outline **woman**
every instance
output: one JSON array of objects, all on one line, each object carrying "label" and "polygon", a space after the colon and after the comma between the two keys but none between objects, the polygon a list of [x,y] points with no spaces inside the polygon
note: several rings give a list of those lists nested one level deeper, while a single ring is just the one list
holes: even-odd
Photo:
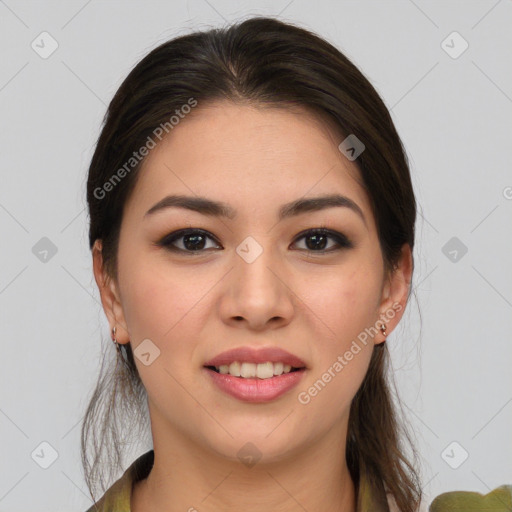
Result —
[{"label": "woman", "polygon": [[388,386],[386,338],[400,322],[411,292],[416,204],[406,157],[388,111],[373,87],[350,61],[329,43],[304,29],[269,18],[253,18],[222,30],[196,33],[174,39],[151,51],[129,74],[111,101],[90,167],[87,188],[94,273],[118,355],[113,369],[101,373],[82,428],[82,454],[86,479],[95,502],[94,483],[99,479],[105,491],[101,456],[108,456],[110,477],[121,463],[121,435],[139,436],[149,419],[153,448],[137,459],[90,510],[147,512],[151,510],[228,511],[234,510],[414,511],[419,510],[422,495],[416,464],[405,456],[403,441],[409,439],[394,407]]}]

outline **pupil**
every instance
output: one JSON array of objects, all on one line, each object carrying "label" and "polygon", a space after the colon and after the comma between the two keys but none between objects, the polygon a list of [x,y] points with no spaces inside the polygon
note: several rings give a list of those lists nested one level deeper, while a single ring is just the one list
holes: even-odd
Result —
[{"label": "pupil", "polygon": [[[184,240],[184,244],[187,249],[192,250],[197,250],[203,248],[204,243],[204,239],[203,235],[199,234],[192,235],[191,233],[190,235],[185,235]],[[193,240],[194,241],[190,244],[187,242],[191,240]]]},{"label": "pupil", "polygon": [[[314,234],[316,235],[311,235],[306,238],[306,240],[309,240],[314,239],[318,242],[311,244],[307,242],[306,243],[306,244],[310,250],[313,249],[324,249],[326,245],[325,243],[326,241],[326,236],[322,234]],[[323,243],[319,242],[318,241],[319,237],[323,239]]]}]

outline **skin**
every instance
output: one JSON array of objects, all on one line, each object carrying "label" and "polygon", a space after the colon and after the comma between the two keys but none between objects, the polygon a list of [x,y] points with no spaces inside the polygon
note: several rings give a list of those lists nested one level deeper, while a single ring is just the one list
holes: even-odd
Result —
[{"label": "skin", "polygon": [[[102,265],[100,240],[93,249],[94,272],[110,327],[117,326],[118,343],[131,343],[134,350],[147,337],[160,349],[160,355],[148,367],[136,358],[137,368],[147,392],[156,463],[147,479],[133,485],[132,510],[136,512],[155,510],[186,511],[193,507],[202,511],[356,511],[356,492],[344,458],[350,404],[367,371],[374,345],[385,341],[380,331],[306,406],[297,400],[298,393],[308,389],[351,345],[358,335],[398,303],[402,309],[386,322],[387,336],[395,328],[405,309],[412,271],[410,246],[404,245],[399,265],[391,275],[386,274],[371,208],[356,165],[346,159],[337,148],[342,139],[328,124],[304,111],[257,108],[225,102],[196,107],[146,158],[136,187],[125,207],[118,252],[118,282],[108,279]],[[299,386],[272,402],[252,404],[237,400],[216,389],[202,365],[208,360],[227,349],[244,346],[278,346],[300,357],[308,367]],[[239,212],[235,219],[217,218],[175,207],[144,217],[145,212],[167,194],[198,195],[228,203]],[[277,211],[282,204],[301,198],[337,193],[350,197],[362,209],[366,222],[346,207],[333,207],[277,221]],[[189,227],[200,228],[210,233],[200,254],[174,252],[154,244],[170,232]],[[355,246],[321,254],[309,237],[296,238],[302,230],[323,227],[345,234]],[[247,263],[235,250],[248,235],[254,238],[264,251],[253,263]],[[236,453],[249,441],[261,451],[261,459],[251,468],[241,463]],[[325,251],[338,247],[336,240],[327,237]],[[173,244],[186,251],[182,237]]]}]

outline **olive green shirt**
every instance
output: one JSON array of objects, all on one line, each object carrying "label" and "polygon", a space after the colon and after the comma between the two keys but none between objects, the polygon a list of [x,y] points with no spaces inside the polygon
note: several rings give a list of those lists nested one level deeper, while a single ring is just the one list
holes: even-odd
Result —
[{"label": "olive green shirt", "polygon": [[[436,497],[428,508],[428,512],[512,512],[512,485],[504,485],[485,495],[474,492],[458,491],[444,493]],[[124,473],[121,478],[114,483],[97,503],[89,508],[86,512],[131,512],[130,504],[132,487],[134,482],[144,479],[149,475],[154,461],[154,450],[150,450],[136,459]],[[362,472],[357,489],[357,501],[356,508],[357,512],[399,512],[394,501],[389,495],[387,504],[378,503],[371,494],[367,480]]]}]

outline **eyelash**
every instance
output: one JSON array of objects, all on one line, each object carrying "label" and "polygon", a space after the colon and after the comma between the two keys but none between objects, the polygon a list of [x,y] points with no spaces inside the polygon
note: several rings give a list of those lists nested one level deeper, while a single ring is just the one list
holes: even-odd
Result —
[{"label": "eyelash", "polygon": [[[311,254],[325,254],[344,249],[349,249],[353,248],[353,244],[344,234],[327,229],[323,225],[321,227],[307,230],[299,234],[293,243],[297,243],[301,239],[316,235],[322,235],[332,238],[338,244],[337,248],[317,251],[309,249],[302,249]],[[199,234],[211,239],[217,244],[220,245],[210,233],[204,230],[197,228],[186,228],[170,233],[160,240],[156,245],[164,247],[169,251],[176,252],[187,253],[191,255],[196,255],[208,249],[200,249],[195,251],[174,247],[172,243],[191,234]]]}]

